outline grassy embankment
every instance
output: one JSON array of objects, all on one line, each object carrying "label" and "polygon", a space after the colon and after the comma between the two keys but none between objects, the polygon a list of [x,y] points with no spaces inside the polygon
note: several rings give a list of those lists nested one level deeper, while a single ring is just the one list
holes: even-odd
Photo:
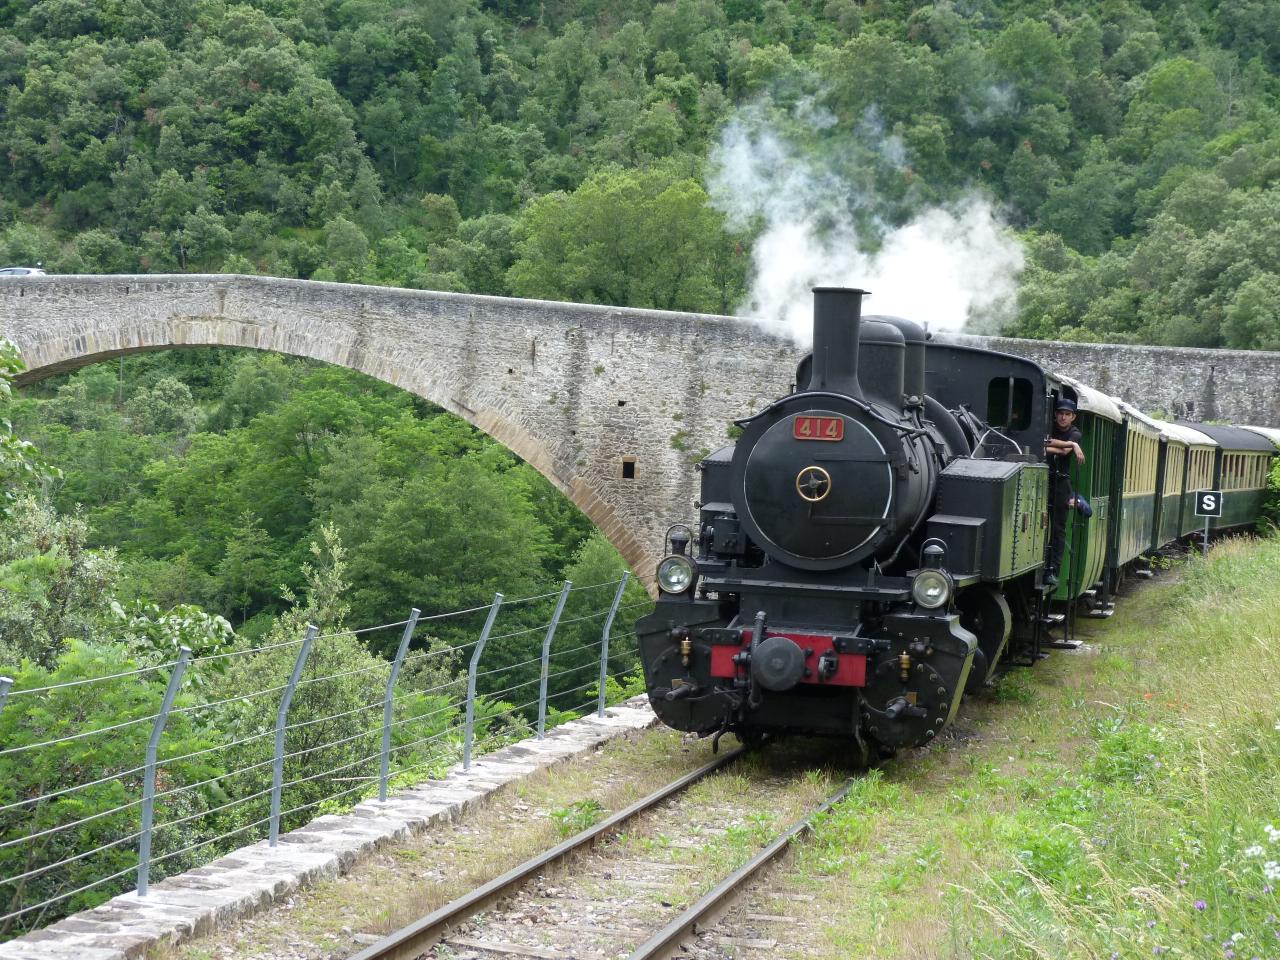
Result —
[{"label": "grassy embankment", "polygon": [[1205,562],[1195,557],[1122,601],[1111,622],[1084,621],[1089,651],[1055,655],[1035,669],[1007,674],[992,697],[969,706],[955,731],[965,739],[915,753],[864,779],[798,859],[780,889],[820,893],[825,930],[805,955],[841,957],[1126,958],[1159,956],[1280,959],[1280,644],[1280,538],[1221,544]]}]

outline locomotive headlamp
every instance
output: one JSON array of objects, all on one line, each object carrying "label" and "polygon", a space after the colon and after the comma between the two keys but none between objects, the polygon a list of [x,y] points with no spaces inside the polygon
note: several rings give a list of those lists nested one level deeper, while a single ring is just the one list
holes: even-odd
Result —
[{"label": "locomotive headlamp", "polygon": [[673,555],[667,557],[660,562],[657,572],[657,579],[660,589],[667,593],[678,594],[688,591],[693,586],[695,571],[693,563],[688,557],[681,555]]},{"label": "locomotive headlamp", "polygon": [[918,605],[927,609],[934,609],[944,606],[950,599],[952,591],[952,580],[946,573],[938,569],[930,568],[919,572],[912,582],[911,589],[912,597]]}]

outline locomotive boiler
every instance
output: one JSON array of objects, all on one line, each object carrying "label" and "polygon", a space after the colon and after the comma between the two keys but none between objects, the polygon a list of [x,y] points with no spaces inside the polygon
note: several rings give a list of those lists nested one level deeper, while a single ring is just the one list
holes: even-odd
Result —
[{"label": "locomotive boiler", "polygon": [[[636,624],[649,698],[661,721],[674,728],[706,735],[734,731],[745,743],[775,732],[848,737],[866,755],[927,743],[949,723],[965,690],[986,680],[1005,650],[1016,618],[1005,595],[1015,580],[1030,594],[1043,556],[1047,511],[1047,469],[1011,431],[992,427],[963,402],[951,408],[927,391],[929,347],[924,329],[908,320],[862,316],[862,289],[814,289],[813,350],[798,367],[794,392],[740,422],[738,441],[700,462],[701,493],[696,524],[671,528],[658,574],[659,596],[654,612]],[[966,356],[951,349],[939,353],[938,385],[951,384],[948,370]],[[1023,418],[1043,417],[1042,401]]]}]

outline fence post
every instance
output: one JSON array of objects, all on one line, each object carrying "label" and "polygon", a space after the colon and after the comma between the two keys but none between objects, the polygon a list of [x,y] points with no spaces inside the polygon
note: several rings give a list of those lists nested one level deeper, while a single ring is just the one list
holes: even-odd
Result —
[{"label": "fence post", "polygon": [[603,718],[605,714],[606,702],[606,687],[609,653],[610,631],[630,576],[630,571],[624,571],[602,631],[602,647],[600,668],[597,717]]},{"label": "fence post", "polygon": [[156,765],[158,745],[166,725],[169,713],[180,686],[181,680],[192,654],[192,649],[183,646],[170,678],[159,713],[155,721],[146,752],[141,832],[136,886],[137,896],[142,897],[147,895],[149,883],[149,872],[153,826]]},{"label": "fence post", "polygon": [[273,764],[273,780],[269,834],[269,845],[273,847],[277,845],[280,824],[284,753],[285,728],[289,707],[311,647],[319,629],[309,623],[289,681],[278,709],[275,733],[275,746]]},{"label": "fence post", "polygon": [[389,761],[393,703],[393,690],[410,642],[421,612],[418,608],[412,608],[410,617],[405,629],[395,658],[392,665],[386,689],[384,704],[384,721],[382,739],[379,796],[379,802],[386,802],[389,776]]},{"label": "fence post", "polygon": [[504,598],[501,593],[496,593],[480,637],[469,663],[464,736],[463,771],[470,770],[474,735],[474,721],[477,671],[481,656]]},{"label": "fence post", "polygon": [[554,613],[545,638],[542,651],[537,736],[539,740],[544,738],[548,686],[549,658],[550,648],[567,599],[572,587],[572,582],[566,580],[563,587]]},{"label": "fence post", "polygon": [[13,679],[9,677],[0,677],[0,712],[4,709],[13,683]]}]

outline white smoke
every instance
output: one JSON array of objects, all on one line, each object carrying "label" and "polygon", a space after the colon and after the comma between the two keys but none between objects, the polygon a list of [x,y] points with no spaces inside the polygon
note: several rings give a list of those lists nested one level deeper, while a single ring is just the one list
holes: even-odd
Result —
[{"label": "white smoke", "polygon": [[[853,212],[870,214],[878,208],[871,187],[853,184],[826,165],[802,157],[784,141],[758,111],[746,110],[728,124],[712,157],[711,198],[736,231],[760,223],[763,228],[753,248],[754,285],[737,314],[757,320],[769,330],[806,345],[811,338],[812,286],[860,287],[873,293],[863,307],[867,313],[896,315],[927,324],[931,330],[994,329],[1014,306],[1017,277],[1024,264],[1024,250],[1000,221],[990,201],[974,193],[946,206],[925,209],[900,227],[882,229],[877,251],[865,254]],[[884,135],[873,113],[850,134],[869,163],[905,171],[909,160],[900,139]]]}]

